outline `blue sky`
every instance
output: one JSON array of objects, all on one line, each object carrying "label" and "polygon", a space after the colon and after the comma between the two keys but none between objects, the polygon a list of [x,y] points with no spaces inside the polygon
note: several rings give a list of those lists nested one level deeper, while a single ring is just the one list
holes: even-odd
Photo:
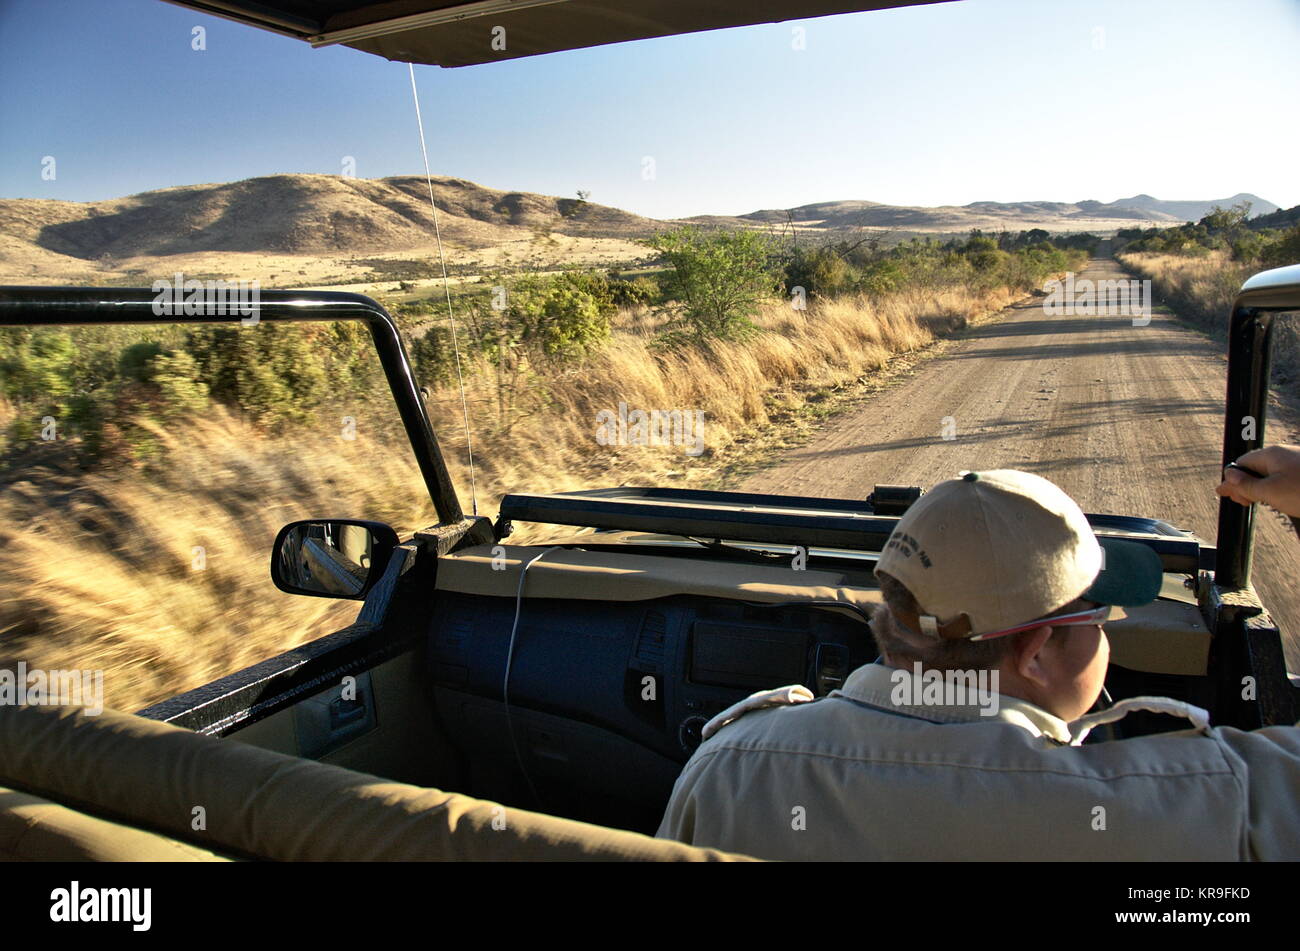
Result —
[{"label": "blue sky", "polygon": [[[1299,204],[1300,0],[964,1],[803,21],[805,49],[793,49],[791,23],[673,37],[451,70],[416,67],[433,170],[495,187],[564,195],[589,189],[592,200],[658,217],[735,213],[835,199],[863,199],[911,205],[963,204],[979,200],[1112,200],[1142,192],[1169,199],[1210,199],[1250,191],[1285,207]],[[96,200],[162,187],[290,172],[340,173],[348,155],[362,177],[417,173],[422,169],[406,66],[344,48],[324,49],[152,0],[0,0],[0,196]],[[191,29],[206,27],[206,51],[191,49]],[[56,180],[40,176],[45,155],[55,157]],[[645,156],[655,159],[655,178],[641,175]]]}]

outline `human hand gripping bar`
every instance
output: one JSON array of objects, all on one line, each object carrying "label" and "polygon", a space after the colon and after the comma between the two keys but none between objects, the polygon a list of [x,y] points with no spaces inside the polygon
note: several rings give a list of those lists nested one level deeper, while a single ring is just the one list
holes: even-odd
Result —
[{"label": "human hand gripping bar", "polygon": [[[1226,472],[1227,469],[1236,469],[1254,478],[1265,478],[1264,474],[1253,469],[1235,462],[1231,462],[1224,467]],[[1299,539],[1300,537],[1300,517],[1291,514],[1289,517]]]}]

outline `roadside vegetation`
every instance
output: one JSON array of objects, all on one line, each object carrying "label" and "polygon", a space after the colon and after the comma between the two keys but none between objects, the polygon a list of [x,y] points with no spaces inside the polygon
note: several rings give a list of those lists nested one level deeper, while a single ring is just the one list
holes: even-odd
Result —
[{"label": "roadside vegetation", "polygon": [[[0,502],[0,665],[104,668],[108,705],[134,710],[343,626],[357,611],[356,603],[281,595],[268,581],[269,548],[279,526],[296,518],[345,515],[386,520],[404,535],[435,520],[366,333],[353,325],[272,325],[250,327],[0,329],[0,418],[4,458]],[[588,270],[516,275],[456,302],[459,368],[442,299],[394,304],[437,432],[467,509],[469,478],[458,375],[463,381],[473,437],[480,513],[490,515],[506,491],[551,491],[601,483],[706,485],[722,479],[737,447],[751,433],[927,344],[1005,307],[1059,272],[1082,267],[1092,237],[1052,242],[1044,231],[883,246],[874,238],[813,245],[783,243],[763,233],[682,230],[659,234],[646,243],[658,260],[650,275]],[[680,445],[603,445],[596,439],[596,414],[630,409],[702,411],[705,419],[704,451],[693,457]]]},{"label": "roadside vegetation", "polygon": [[[1261,270],[1300,263],[1300,206],[1251,219],[1247,203],[1227,209],[1217,208],[1198,222],[1167,229],[1126,229],[1117,233],[1117,258],[1134,273],[1152,281],[1153,289],[1176,313],[1224,341],[1232,301],[1244,280]],[[1279,321],[1274,332],[1273,381],[1300,393],[1300,336],[1293,316]]]}]

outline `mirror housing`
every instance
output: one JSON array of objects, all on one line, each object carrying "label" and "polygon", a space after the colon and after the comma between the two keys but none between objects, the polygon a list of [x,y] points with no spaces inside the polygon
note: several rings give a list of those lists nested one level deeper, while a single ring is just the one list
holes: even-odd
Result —
[{"label": "mirror housing", "polygon": [[362,600],[382,575],[399,540],[395,530],[385,523],[356,519],[314,519],[289,523],[280,530],[273,546],[271,565],[272,580],[278,588],[286,593],[354,600]]},{"label": "mirror housing", "polygon": [[1300,264],[1271,269],[1257,273],[1244,282],[1236,298],[1234,310],[1243,307],[1256,307],[1274,310],[1300,310]]}]

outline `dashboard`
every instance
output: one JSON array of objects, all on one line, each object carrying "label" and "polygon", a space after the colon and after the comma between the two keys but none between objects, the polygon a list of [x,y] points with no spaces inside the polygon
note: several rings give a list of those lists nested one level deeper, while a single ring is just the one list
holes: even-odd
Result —
[{"label": "dashboard", "polygon": [[793,603],[752,603],[690,594],[637,601],[502,597],[442,591],[437,601],[427,640],[429,670],[438,712],[470,768],[471,794],[565,814],[590,816],[601,813],[601,797],[614,812],[642,807],[645,825],[656,824],[680,769],[700,742],[700,730],[709,718],[756,690],[801,682],[820,696],[838,687],[853,669],[876,658],[874,641],[866,620],[852,611]]}]

